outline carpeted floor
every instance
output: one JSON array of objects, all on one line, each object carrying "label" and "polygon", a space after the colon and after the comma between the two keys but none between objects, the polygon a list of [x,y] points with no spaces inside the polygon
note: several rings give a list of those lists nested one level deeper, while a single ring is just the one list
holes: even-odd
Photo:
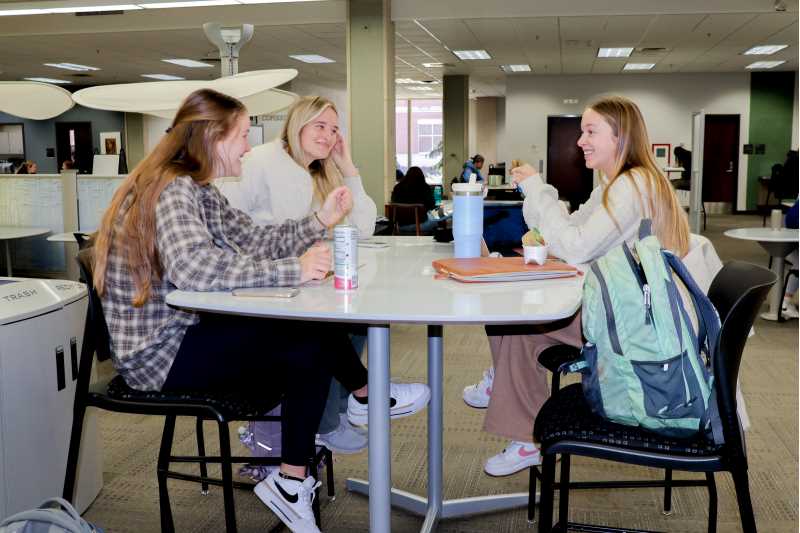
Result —
[{"label": "carpeted floor", "polygon": [[[760,532],[798,531],[798,321],[774,324],[757,319],[755,336],[748,341],[740,379],[753,425],[747,441],[750,464],[750,487]],[[445,435],[445,498],[456,498],[527,490],[527,472],[504,478],[491,478],[482,472],[483,461],[503,448],[504,441],[481,431],[483,412],[467,407],[460,398],[463,387],[476,381],[491,360],[482,327],[446,327],[445,332]],[[105,486],[85,516],[110,532],[150,532],[159,530],[159,511],[155,470],[162,418],[100,413]],[[662,516],[660,490],[573,491],[570,500],[570,520],[672,532],[705,532],[708,501],[706,491],[698,487],[674,490],[672,516]],[[329,532],[367,531],[369,526],[367,499],[347,492],[344,486],[346,477],[367,478],[367,453],[335,457],[336,500],[322,499],[322,530]],[[392,423],[393,486],[423,495],[426,489],[426,417],[422,414]],[[173,480],[169,487],[176,528],[180,532],[224,532],[221,491],[212,487],[209,496],[201,496],[198,485]],[[426,380],[426,340],[424,328],[417,326],[392,327],[392,375],[402,380]],[[723,262],[734,258],[766,265],[768,255],[755,243],[725,238],[721,233],[728,228],[760,225],[760,217],[710,215],[707,235],[714,243]],[[523,509],[442,522],[438,531],[462,533],[531,531]],[[661,472],[599,461],[575,459],[572,466],[573,480],[658,478]],[[265,531],[275,525],[278,519],[250,492],[236,491],[238,527],[241,532]],[[719,532],[740,531],[735,495],[729,474],[716,475],[719,494]],[[195,451],[193,420],[181,422],[176,433],[176,448],[190,454]],[[392,512],[392,531],[401,532],[417,531],[422,519],[399,511]],[[207,447],[217,437],[212,425],[207,426]]]}]

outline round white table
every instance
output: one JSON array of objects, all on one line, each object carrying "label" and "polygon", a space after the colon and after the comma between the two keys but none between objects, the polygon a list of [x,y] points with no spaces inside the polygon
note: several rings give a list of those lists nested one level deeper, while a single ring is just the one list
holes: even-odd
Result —
[{"label": "round white table", "polygon": [[12,278],[12,271],[10,247],[10,241],[12,240],[42,235],[50,232],[50,228],[38,227],[10,226],[0,226],[0,240],[5,241],[5,252],[7,271],[7,276]]},{"label": "round white table", "polygon": [[[581,305],[583,276],[524,282],[467,284],[448,279],[435,279],[432,260],[453,256],[453,244],[434,243],[430,237],[382,237],[390,246],[383,248],[359,248],[359,288],[346,292],[336,291],[330,278],[320,284],[303,286],[295,298],[234,297],[230,292],[205,292],[173,291],[165,298],[168,304],[187,309],[274,318],[360,323],[368,324],[369,426],[369,481],[352,479],[347,481],[347,489],[369,495],[370,531],[383,533],[390,531],[390,506],[394,505],[416,514],[426,516],[421,531],[432,531],[440,519],[494,511],[528,505],[527,492],[443,501],[443,325],[545,323],[572,316]],[[391,466],[389,402],[390,358],[390,324],[415,323],[428,324],[428,382],[432,392],[428,412],[428,485],[427,498],[391,488]]]},{"label": "round white table", "polygon": [[81,233],[85,235],[89,235],[84,232],[65,232],[51,235],[47,237],[47,240],[51,242],[76,243],[77,242],[75,238],[74,233]]},{"label": "round white table", "polygon": [[779,320],[782,303],[782,297],[785,263],[785,257],[793,251],[798,249],[798,242],[799,234],[798,229],[781,228],[777,229],[758,227],[752,228],[738,228],[725,231],[723,235],[733,238],[758,242],[772,257],[772,268],[778,279],[769,297],[769,311],[761,314],[762,319],[775,321]]}]

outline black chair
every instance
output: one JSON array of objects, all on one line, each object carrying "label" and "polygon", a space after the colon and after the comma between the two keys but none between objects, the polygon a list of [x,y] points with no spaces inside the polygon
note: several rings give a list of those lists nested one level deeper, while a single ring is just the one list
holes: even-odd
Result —
[{"label": "black chair", "polygon": [[[207,493],[209,485],[222,486],[226,528],[229,533],[237,531],[233,492],[234,488],[253,490],[254,484],[232,481],[232,463],[278,466],[281,462],[280,457],[243,457],[231,455],[229,423],[235,421],[279,421],[280,417],[263,415],[281,403],[281,394],[266,395],[255,402],[250,398],[231,393],[212,393],[205,391],[165,392],[141,391],[130,388],[118,374],[106,384],[93,384],[90,391],[90,380],[95,352],[99,361],[104,361],[111,357],[110,339],[99,296],[93,287],[91,266],[92,248],[87,246],[88,241],[75,235],[82,249],[78,255],[81,276],[87,285],[88,303],[74,404],[73,419],[63,492],[63,498],[69,501],[73,500],[82,429],[87,407],[97,407],[109,411],[132,414],[165,416],[165,421],[157,463],[157,474],[162,532],[174,532],[174,527],[167,486],[168,479],[200,482],[203,494]],[[177,416],[196,417],[198,456],[172,456],[172,446]],[[315,469],[323,460],[326,466],[328,496],[334,497],[332,454],[327,448],[321,446],[315,457],[309,461],[309,471],[316,474]],[[202,423],[207,420],[215,421],[219,430],[220,456],[206,456]],[[170,463],[195,463],[199,465],[200,476],[170,470]],[[221,465],[221,479],[208,477],[207,468],[208,463]],[[314,513],[319,526],[319,497],[314,499]]]},{"label": "black chair", "polygon": [[421,223],[427,221],[427,211],[425,205],[421,204],[411,204],[390,202],[385,205],[385,216],[389,221],[389,225],[392,231],[391,235],[401,235],[401,226],[414,224],[415,228],[415,233],[418,237],[423,234],[421,228]]},{"label": "black chair", "polygon": [[[640,486],[707,486],[709,493],[709,532],[716,532],[717,497],[714,472],[731,471],[736,490],[743,532],[755,532],[756,528],[749,491],[744,436],[738,420],[735,391],[742,354],[749,330],[769,290],[776,282],[775,274],[761,267],[741,262],[731,262],[726,265],[715,278],[709,291],[709,297],[722,318],[722,327],[717,345],[713,351],[713,369],[716,380],[716,391],[725,442],[718,447],[701,436],[683,439],[665,437],[640,428],[615,424],[592,413],[584,399],[581,384],[571,385],[557,392],[546,402],[535,421],[533,438],[541,443],[543,458],[539,532],[566,531],[569,527],[585,531],[628,531],[632,530],[568,523],[569,490],[576,484],[570,482],[570,456],[577,455],[656,468],[667,469],[669,480],[640,482]],[[707,479],[671,480],[672,469],[705,473]],[[555,488],[560,490],[558,524],[552,525],[554,495]],[[555,482],[556,453],[561,455],[561,482]]]},{"label": "black chair", "polygon": [[[782,164],[774,164],[771,168],[770,179],[766,181],[767,191],[766,199],[764,204],[758,204],[756,207],[757,212],[762,216],[762,227],[766,225],[766,219],[770,216],[773,209],[779,209],[784,213],[789,209],[780,202],[784,197],[783,192],[785,187],[784,182],[784,168]],[[797,177],[796,175],[790,178],[796,181]]]}]

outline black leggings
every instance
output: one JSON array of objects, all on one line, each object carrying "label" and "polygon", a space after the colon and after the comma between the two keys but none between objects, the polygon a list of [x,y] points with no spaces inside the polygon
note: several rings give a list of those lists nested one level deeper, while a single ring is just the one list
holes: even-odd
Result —
[{"label": "black leggings", "polygon": [[199,323],[188,328],[162,390],[167,391],[193,390],[228,391],[251,396],[257,401],[261,391],[268,390],[273,398],[275,388],[282,392],[282,461],[290,465],[305,466],[314,453],[314,438],[324,409],[332,375],[350,391],[357,390],[367,384],[367,372],[354,350],[344,327],[329,323],[254,318],[229,315],[201,314]]}]

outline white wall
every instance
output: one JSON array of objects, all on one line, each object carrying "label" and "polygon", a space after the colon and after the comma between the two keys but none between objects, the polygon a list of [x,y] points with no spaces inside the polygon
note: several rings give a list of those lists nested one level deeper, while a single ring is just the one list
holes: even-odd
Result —
[{"label": "white wall", "polygon": [[[691,112],[702,109],[708,114],[737,114],[741,115],[740,132],[740,146],[748,141],[750,84],[749,73],[723,73],[719,74],[670,74],[558,76],[509,76],[507,80],[504,129],[498,136],[498,159],[508,161],[514,158],[526,161],[536,166],[541,158],[547,168],[547,115],[581,114],[586,104],[599,95],[611,93],[629,97],[639,105],[648,127],[651,143],[669,143],[673,148],[682,142],[687,148],[691,146]],[[739,182],[737,203],[738,209],[745,209],[746,192],[747,160],[739,148]],[[578,99],[578,104],[563,104],[565,98]]]}]

